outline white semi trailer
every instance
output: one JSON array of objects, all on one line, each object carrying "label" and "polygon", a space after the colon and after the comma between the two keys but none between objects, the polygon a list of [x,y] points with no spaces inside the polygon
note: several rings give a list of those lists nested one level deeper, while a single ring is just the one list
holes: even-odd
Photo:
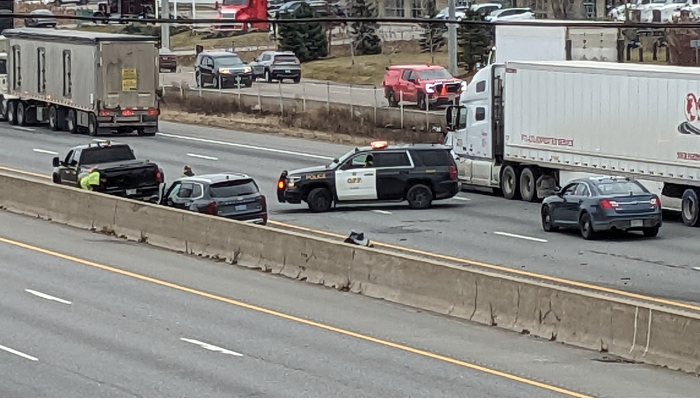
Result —
[{"label": "white semi trailer", "polygon": [[542,61],[565,60],[590,60],[616,62],[622,60],[624,44],[620,23],[610,23],[604,27],[586,27],[588,22],[577,21],[581,26],[550,26],[545,24],[559,23],[566,24],[572,21],[540,20],[517,21],[520,25],[512,25],[508,23],[502,23],[494,26],[494,47],[489,56],[489,64],[500,64],[511,61]]},{"label": "white semi trailer", "polygon": [[631,176],[645,182],[657,182],[664,197],[678,199],[684,223],[689,226],[700,226],[700,68],[580,61],[538,61],[494,64],[479,71],[460,98],[460,104],[447,109],[448,132],[445,143],[452,145],[458,161],[458,176],[464,185],[496,189],[508,199],[520,198],[526,201],[536,201],[551,193],[577,173]]},{"label": "white semi trailer", "polygon": [[12,125],[23,125],[47,123],[54,130],[64,130],[74,133],[84,132],[94,136],[100,131],[137,132],[141,135],[151,136],[156,134],[159,117],[159,88],[157,38],[145,36],[34,28],[4,29],[4,59],[6,66],[6,83],[1,90],[0,115]]}]

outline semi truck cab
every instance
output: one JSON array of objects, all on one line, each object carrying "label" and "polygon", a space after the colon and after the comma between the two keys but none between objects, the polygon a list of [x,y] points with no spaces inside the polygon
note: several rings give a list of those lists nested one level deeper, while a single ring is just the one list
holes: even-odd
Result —
[{"label": "semi truck cab", "polygon": [[446,113],[448,132],[445,139],[445,144],[451,146],[458,166],[458,175],[461,182],[465,184],[500,189],[500,177],[503,158],[504,145],[503,134],[503,81],[506,67],[502,64],[491,64],[478,71],[467,88],[461,95],[458,105],[448,107]]}]

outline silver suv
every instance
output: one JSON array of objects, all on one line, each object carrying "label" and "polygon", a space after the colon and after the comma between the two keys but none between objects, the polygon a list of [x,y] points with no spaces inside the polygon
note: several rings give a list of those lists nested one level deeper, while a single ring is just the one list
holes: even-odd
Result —
[{"label": "silver suv", "polygon": [[253,71],[254,78],[264,78],[265,81],[270,82],[273,80],[278,80],[281,82],[285,79],[292,79],[294,83],[299,83],[301,79],[301,67],[300,62],[293,52],[289,51],[265,51],[258,56],[254,61],[249,64]]}]

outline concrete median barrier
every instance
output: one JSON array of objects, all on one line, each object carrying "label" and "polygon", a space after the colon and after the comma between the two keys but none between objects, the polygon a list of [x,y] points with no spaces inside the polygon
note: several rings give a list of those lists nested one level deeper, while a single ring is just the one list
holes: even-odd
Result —
[{"label": "concrete median barrier", "polygon": [[430,311],[590,349],[603,351],[623,358],[700,374],[700,315],[621,297],[592,292],[434,261],[373,248],[354,246],[331,240],[269,227],[263,227],[80,190],[22,177],[0,174],[0,205],[9,211],[52,220],[76,227],[111,233],[117,236],[180,252],[225,260],[230,263],[390,301]]}]

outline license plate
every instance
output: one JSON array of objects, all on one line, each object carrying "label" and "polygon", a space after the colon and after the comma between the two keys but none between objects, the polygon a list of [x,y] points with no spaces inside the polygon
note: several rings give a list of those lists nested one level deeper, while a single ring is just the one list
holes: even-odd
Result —
[{"label": "license plate", "polygon": [[137,194],[137,190],[135,189],[127,189],[126,191],[126,195],[133,195]]},{"label": "license plate", "polygon": [[632,220],[630,226],[633,227],[643,227],[643,221],[641,220]]},{"label": "license plate", "polygon": [[236,205],[235,208],[236,211],[243,211],[247,209],[246,205]]},{"label": "license plate", "polygon": [[285,73],[291,73],[291,70],[285,70]]}]

